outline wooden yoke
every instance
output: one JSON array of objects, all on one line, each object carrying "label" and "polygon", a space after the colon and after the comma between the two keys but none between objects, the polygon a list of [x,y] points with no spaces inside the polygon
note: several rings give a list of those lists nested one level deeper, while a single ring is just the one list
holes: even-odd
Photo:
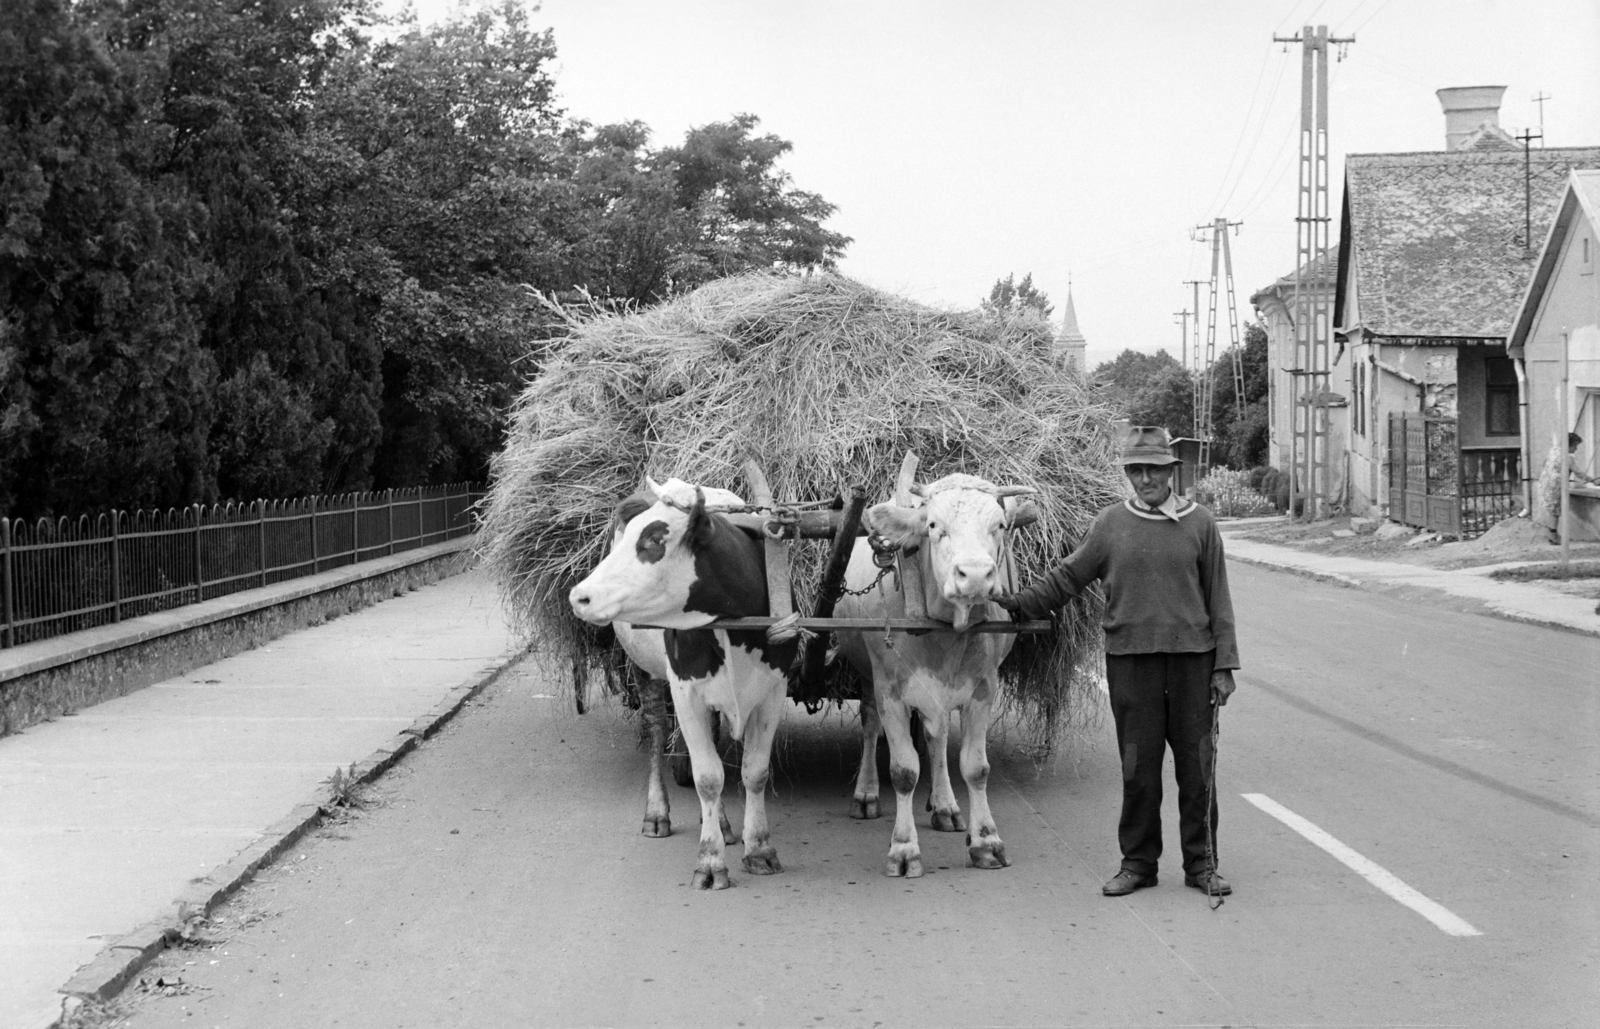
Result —
[{"label": "wooden yoke", "polygon": [[[916,553],[908,554],[903,550],[897,554],[896,577],[904,602],[904,617],[910,619],[927,619],[925,588],[921,567],[920,557]],[[896,482],[893,499],[898,506],[912,508],[918,506],[918,498],[912,491],[919,464],[919,460],[914,452],[908,451],[905,456]]]},{"label": "wooden yoke", "polygon": [[[763,531],[763,546],[770,615],[775,618],[783,618],[793,613],[790,555],[791,543],[785,539],[774,539]],[[756,507],[771,508],[775,502],[770,485],[763,471],[754,459],[747,459],[743,465],[743,470],[752,495],[752,502]]]}]

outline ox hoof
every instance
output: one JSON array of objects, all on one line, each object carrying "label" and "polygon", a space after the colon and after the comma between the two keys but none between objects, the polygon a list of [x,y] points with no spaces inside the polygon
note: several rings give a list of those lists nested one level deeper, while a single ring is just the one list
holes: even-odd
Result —
[{"label": "ox hoof", "polygon": [[710,869],[696,868],[690,885],[697,890],[722,890],[730,888],[731,884],[725,868]]},{"label": "ox hoof", "polygon": [[654,838],[663,838],[672,835],[670,816],[664,815],[658,817],[647,815],[643,821],[642,834]]},{"label": "ox hoof", "polygon": [[968,826],[963,814],[958,810],[950,810],[946,811],[936,810],[932,812],[931,826],[935,831],[946,832],[952,832],[965,831]]},{"label": "ox hoof", "polygon": [[901,855],[891,854],[887,860],[885,868],[885,876],[896,877],[915,878],[923,876],[924,868],[919,854]]},{"label": "ox hoof", "polygon": [[746,853],[743,858],[743,868],[747,873],[755,875],[767,875],[776,874],[782,872],[782,867],[774,848],[769,847],[755,850]]},{"label": "ox hoof", "polygon": [[880,818],[879,798],[875,796],[870,797],[853,797],[851,802],[850,817],[854,819],[870,820]]},{"label": "ox hoof", "polygon": [[1010,863],[1006,856],[1003,843],[996,837],[983,838],[974,846],[969,835],[968,844],[969,866],[981,869],[995,869],[1008,867]]}]

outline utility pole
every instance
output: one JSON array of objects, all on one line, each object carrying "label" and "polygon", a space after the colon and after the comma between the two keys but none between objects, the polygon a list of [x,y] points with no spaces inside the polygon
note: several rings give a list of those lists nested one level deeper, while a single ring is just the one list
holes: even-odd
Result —
[{"label": "utility pole", "polygon": [[1182,361],[1182,366],[1187,367],[1187,352],[1188,333],[1187,328],[1188,318],[1191,312],[1185,309],[1173,314],[1175,318],[1181,319],[1179,323],[1181,326],[1180,333]]},{"label": "utility pole", "polygon": [[1296,219],[1298,247],[1294,295],[1294,346],[1292,424],[1291,515],[1297,506],[1308,521],[1327,514],[1334,461],[1329,451],[1329,397],[1331,321],[1331,290],[1327,288],[1329,239],[1328,45],[1340,46],[1340,57],[1354,38],[1331,37],[1326,26],[1306,26],[1295,37],[1272,37],[1275,42],[1302,44],[1302,90],[1298,206]]},{"label": "utility pole", "polygon": [[[1214,388],[1212,370],[1216,357],[1217,304],[1225,282],[1230,332],[1230,348],[1238,409],[1243,415],[1242,381],[1242,357],[1239,345],[1239,327],[1233,280],[1228,231],[1230,227],[1237,231],[1243,224],[1218,217],[1209,225],[1196,226],[1194,233],[1196,238],[1209,231],[1212,245],[1212,260],[1205,354],[1196,353],[1200,368],[1196,391],[1196,436],[1199,441],[1197,477],[1210,467]],[[1196,349],[1199,350],[1197,313]]]},{"label": "utility pole", "polygon": [[1538,138],[1541,139],[1541,149],[1544,145],[1542,141],[1544,135],[1543,106],[1544,102],[1553,98],[1551,95],[1541,91],[1530,98],[1533,102],[1537,103],[1539,107],[1539,134]]},{"label": "utility pole", "polygon": [[1535,139],[1542,139],[1542,134],[1535,134],[1530,130],[1524,130],[1523,134],[1513,137],[1524,143],[1525,169],[1525,231],[1524,238],[1525,246],[1524,259],[1532,259],[1535,255],[1531,233],[1531,161],[1530,142]]}]

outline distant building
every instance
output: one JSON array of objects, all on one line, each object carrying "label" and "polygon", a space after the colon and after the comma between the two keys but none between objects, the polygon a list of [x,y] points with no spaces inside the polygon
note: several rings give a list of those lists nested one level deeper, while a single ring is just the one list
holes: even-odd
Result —
[{"label": "distant building", "polygon": [[[1296,305],[1296,274],[1292,272],[1253,294],[1250,299],[1262,321],[1268,338],[1268,466],[1282,470],[1293,465],[1293,419],[1294,383],[1290,371],[1296,363],[1294,321]],[[1331,307],[1334,287],[1333,256],[1331,251],[1327,258],[1313,263],[1313,268],[1301,271],[1300,288],[1321,293],[1324,303]],[[1329,409],[1329,453],[1343,454],[1346,444],[1348,418],[1346,407]],[[1329,487],[1331,496],[1342,497],[1344,486],[1344,463],[1342,459],[1330,467]],[[1340,391],[1339,378],[1330,375],[1333,390]]]},{"label": "distant building", "polygon": [[[1438,95],[1446,117],[1446,151],[1347,155],[1336,264],[1307,277],[1317,288],[1334,288],[1330,390],[1347,407],[1330,421],[1330,454],[1342,450],[1333,465],[1334,501],[1353,513],[1378,515],[1452,534],[1474,535],[1521,508],[1521,455],[1517,371],[1506,351],[1507,336],[1534,269],[1530,238],[1542,241],[1552,224],[1572,169],[1600,167],[1600,147],[1534,149],[1525,156],[1523,147],[1497,123],[1502,86],[1439,89]],[[1251,296],[1268,323],[1273,383],[1274,463],[1287,462],[1292,431],[1286,399],[1293,360],[1293,272]]]},{"label": "distant building", "polygon": [[1081,374],[1086,373],[1086,354],[1087,342],[1079,328],[1074,303],[1070,279],[1062,328],[1056,340],[1056,353],[1058,361]]},{"label": "distant building", "polygon": [[[1350,434],[1350,509],[1361,514],[1378,509],[1394,519],[1444,532],[1474,535],[1521,508],[1521,447],[1516,370],[1506,351],[1506,338],[1534,267],[1531,239],[1542,240],[1555,215],[1568,175],[1573,168],[1600,167],[1600,147],[1537,149],[1527,154],[1483,112],[1490,94],[1497,105],[1501,86],[1439,91],[1446,111],[1448,137],[1463,149],[1441,152],[1347,156],[1334,317],[1335,332],[1349,346],[1346,378],[1357,388]],[[1463,118],[1457,104],[1463,96],[1475,101]]]}]

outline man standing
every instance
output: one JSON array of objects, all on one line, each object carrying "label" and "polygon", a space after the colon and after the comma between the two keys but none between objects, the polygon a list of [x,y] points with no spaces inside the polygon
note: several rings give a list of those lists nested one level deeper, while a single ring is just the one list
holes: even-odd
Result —
[{"label": "man standing", "polygon": [[1186,885],[1223,896],[1232,890],[1216,871],[1214,844],[1208,853],[1208,829],[1214,840],[1218,808],[1209,788],[1213,759],[1211,734],[1214,706],[1225,704],[1235,688],[1232,673],[1239,663],[1221,536],[1208,509],[1173,494],[1170,482],[1176,459],[1166,430],[1156,427],[1133,427],[1120,457],[1137,497],[1101,510],[1082,544],[1065,561],[1028,589],[997,599],[1001,605],[1031,619],[1043,618],[1097,580],[1103,581],[1106,597],[1104,621],[1107,677],[1123,772],[1123,804],[1119,828],[1122,868],[1102,889],[1106,896],[1121,896],[1157,883],[1157,864],[1162,848],[1160,813],[1165,748],[1171,744],[1179,796],[1180,830]]}]

